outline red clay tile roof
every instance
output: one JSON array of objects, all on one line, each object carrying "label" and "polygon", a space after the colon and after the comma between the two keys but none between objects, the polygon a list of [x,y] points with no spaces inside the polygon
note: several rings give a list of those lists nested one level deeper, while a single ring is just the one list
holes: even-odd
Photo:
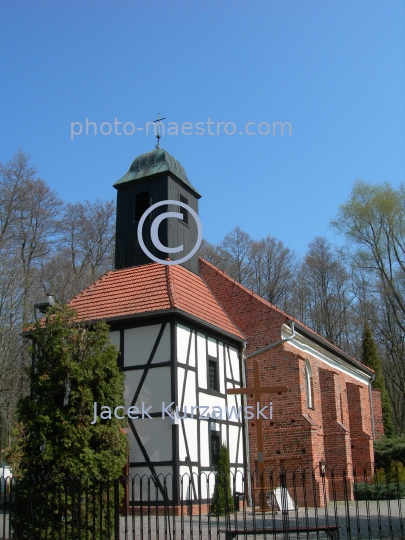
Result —
[{"label": "red clay tile roof", "polygon": [[85,320],[112,319],[118,317],[128,316],[165,310],[177,309],[242,340],[246,339],[240,331],[231,321],[219,304],[203,280],[198,276],[179,265],[164,265],[157,263],[145,265],[107,272],[104,276],[85,289],[70,301],[68,305],[77,310],[79,318]]},{"label": "red clay tile roof", "polygon": [[[373,371],[373,370],[356,359],[352,357],[333,344],[306,325],[294,317],[288,314],[276,306],[257,294],[252,290],[243,285],[208,261],[199,256],[200,270],[204,281],[206,280],[204,273],[204,266],[213,270],[234,285],[247,293],[253,298],[269,308],[269,311],[273,310],[284,316],[287,319],[293,322],[297,325],[296,330],[300,328],[305,331],[314,338],[322,343],[360,368],[366,371]],[[220,294],[216,294],[212,293],[221,305],[222,297],[221,299],[222,289]],[[242,330],[246,332],[242,326]],[[249,336],[246,337],[249,341]]]}]

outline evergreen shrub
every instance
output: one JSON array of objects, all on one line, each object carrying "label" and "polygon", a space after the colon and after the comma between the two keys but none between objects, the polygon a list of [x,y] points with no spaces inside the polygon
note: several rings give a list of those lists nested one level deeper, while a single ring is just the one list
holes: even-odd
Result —
[{"label": "evergreen shrub", "polygon": [[233,510],[233,500],[230,475],[230,462],[229,451],[226,445],[222,444],[219,454],[219,458],[215,480],[215,484],[213,496],[211,502],[211,513],[217,516],[225,515],[231,513]]}]

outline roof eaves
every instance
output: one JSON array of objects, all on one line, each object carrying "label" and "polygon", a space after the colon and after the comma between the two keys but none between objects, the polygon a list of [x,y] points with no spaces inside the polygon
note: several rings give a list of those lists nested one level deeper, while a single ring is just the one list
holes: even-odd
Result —
[{"label": "roof eaves", "polygon": [[197,317],[185,311],[178,309],[178,314],[182,315],[185,318],[217,332],[221,334],[224,334],[229,337],[241,343],[242,343],[246,340],[241,332],[241,336],[232,333],[222,328]]},{"label": "roof eaves", "polygon": [[[228,337],[241,343],[245,341],[241,332],[242,337],[225,330],[205,320],[195,316],[177,307],[166,309],[128,315],[109,317],[105,318],[106,322],[110,324],[123,322],[131,320],[167,315],[179,315],[186,319],[199,324],[200,325],[225,335]],[[96,322],[96,320],[89,320],[88,323]]]},{"label": "roof eaves", "polygon": [[298,322],[296,323],[294,322],[296,328],[299,332],[303,334],[308,338],[317,343],[321,345],[326,349],[340,357],[350,364],[354,367],[366,373],[371,376],[375,372],[366,366],[343,351],[328,341],[312,331],[308,331],[306,327],[302,325]]}]

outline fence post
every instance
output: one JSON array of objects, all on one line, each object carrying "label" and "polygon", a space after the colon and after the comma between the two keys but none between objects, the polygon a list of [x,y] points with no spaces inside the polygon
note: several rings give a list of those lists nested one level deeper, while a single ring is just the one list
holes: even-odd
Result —
[{"label": "fence post", "polygon": [[120,502],[119,493],[120,483],[119,479],[115,479],[114,482],[114,538],[115,540],[119,540],[119,522],[120,506]]}]

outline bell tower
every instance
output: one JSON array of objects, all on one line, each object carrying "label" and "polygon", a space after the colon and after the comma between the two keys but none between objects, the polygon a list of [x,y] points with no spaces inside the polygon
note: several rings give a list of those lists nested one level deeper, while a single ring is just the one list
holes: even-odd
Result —
[{"label": "bell tower", "polygon": [[[138,236],[138,228],[139,222],[144,213],[154,204],[163,201],[172,200],[181,202],[187,205],[198,214],[198,200],[201,196],[188,179],[185,171],[181,164],[162,148],[158,148],[150,152],[139,156],[133,161],[128,172],[113,185],[117,190],[116,242],[115,255],[115,268],[120,269],[147,264],[153,262],[139,245]],[[183,257],[192,250],[196,243],[198,231],[196,222],[190,212],[186,208],[173,205],[161,205],[152,211],[147,217],[142,228],[142,237],[146,247],[155,257],[164,260],[168,257],[173,260],[177,260]],[[182,219],[174,218],[163,219],[158,228],[158,239],[162,245],[171,248],[183,245],[183,251],[176,253],[160,251],[154,244],[151,237],[151,224],[157,216],[168,211],[182,213]],[[198,275],[198,252],[181,265]]]}]

